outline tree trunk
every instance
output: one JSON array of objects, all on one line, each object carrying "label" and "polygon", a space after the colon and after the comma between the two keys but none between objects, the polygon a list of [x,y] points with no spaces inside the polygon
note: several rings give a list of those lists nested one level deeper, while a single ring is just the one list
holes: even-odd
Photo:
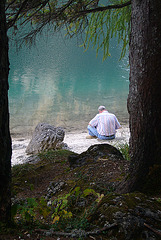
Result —
[{"label": "tree trunk", "polygon": [[9,122],[8,99],[8,75],[9,71],[8,48],[8,44],[6,24],[5,11],[5,2],[6,1],[2,0],[0,2],[0,221],[2,222],[6,222],[11,219],[10,218],[10,193],[11,171],[11,141],[9,129]]},{"label": "tree trunk", "polygon": [[[130,41],[130,83],[128,101],[128,109],[130,116],[130,121],[129,119],[131,133],[130,142],[130,149],[131,163],[128,188],[127,192],[136,190],[144,191],[146,187],[144,186],[150,187],[149,177],[154,178],[151,180],[161,186],[161,110],[161,0],[132,0],[131,38]],[[154,175],[152,176],[153,171],[156,170]]]}]

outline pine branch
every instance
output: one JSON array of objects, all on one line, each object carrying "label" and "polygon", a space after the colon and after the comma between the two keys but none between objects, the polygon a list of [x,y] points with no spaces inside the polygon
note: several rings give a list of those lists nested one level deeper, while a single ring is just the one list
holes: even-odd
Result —
[{"label": "pine branch", "polygon": [[[14,25],[17,20],[19,16],[19,15],[22,11],[26,5],[28,1],[29,0],[24,0],[16,14],[13,19],[10,20],[7,24],[7,29],[8,29]],[[14,2],[13,0],[12,4]]]},{"label": "pine branch", "polygon": [[13,1],[9,3],[5,9],[5,11],[7,11],[11,5],[15,3],[17,0],[13,0]]},{"label": "pine branch", "polygon": [[[22,13],[27,11],[30,10],[34,9],[36,6],[33,7],[33,5],[30,6],[32,7],[28,9],[28,6],[27,6],[29,2],[29,0],[24,0],[21,5],[16,7],[18,9],[17,13],[14,14],[14,18],[8,21],[7,26],[8,29],[14,26],[14,25],[18,19],[19,17]],[[42,3],[39,8],[39,10],[43,8],[49,1],[50,0],[47,0],[43,2]],[[14,0],[7,6],[6,10],[11,6],[14,4],[15,0]],[[37,11],[37,7],[35,13],[36,14],[38,10]],[[31,19],[30,17],[29,19]]]},{"label": "pine branch", "polygon": [[43,2],[41,6],[37,9],[36,10],[33,14],[32,14],[26,19],[24,19],[26,20],[22,22],[21,25],[22,25],[27,22],[31,20],[29,19],[32,19],[36,14],[38,12],[44,7],[45,7],[45,6],[49,1],[50,0],[45,0],[47,1]]},{"label": "pine branch", "polygon": [[118,9],[123,8],[127,6],[131,5],[131,0],[127,2],[122,4],[115,4],[102,7],[98,7],[90,9],[86,9],[78,12],[77,14],[80,16],[85,15],[89,13],[101,12],[104,11],[114,9]]}]

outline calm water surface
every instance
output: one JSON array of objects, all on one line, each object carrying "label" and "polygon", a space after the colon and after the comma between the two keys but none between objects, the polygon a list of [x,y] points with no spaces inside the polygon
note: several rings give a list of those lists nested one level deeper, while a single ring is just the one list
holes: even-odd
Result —
[{"label": "calm water surface", "polygon": [[64,40],[60,34],[55,35],[49,35],[47,41],[44,36],[40,37],[35,46],[30,49],[25,45],[17,54],[14,47],[10,46],[10,68],[9,80],[10,88],[9,92],[10,114],[10,128],[12,134],[22,134],[26,135],[31,133],[39,122],[47,122],[56,126],[63,126],[67,131],[72,130],[85,130],[89,120],[95,116],[99,105],[105,105],[109,111],[115,113],[121,123],[128,123],[127,102],[127,98],[129,86],[129,79],[128,56],[119,62],[120,52],[120,48],[117,48],[114,40],[111,49],[111,57],[103,62],[101,52],[96,59],[96,51],[90,48],[87,52],[83,52],[83,48],[78,47],[76,39]]}]

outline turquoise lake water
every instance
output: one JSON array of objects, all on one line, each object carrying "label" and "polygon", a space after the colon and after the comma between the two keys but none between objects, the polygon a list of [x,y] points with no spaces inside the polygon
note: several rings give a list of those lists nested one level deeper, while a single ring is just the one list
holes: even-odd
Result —
[{"label": "turquoise lake water", "polygon": [[16,134],[30,134],[39,122],[47,122],[56,126],[63,126],[67,131],[78,130],[86,130],[87,124],[97,113],[97,109],[99,105],[105,105],[108,110],[116,115],[121,123],[128,123],[127,100],[129,85],[128,53],[122,61],[119,60],[121,50],[116,45],[114,40],[111,47],[111,56],[106,61],[102,62],[102,56],[101,51],[96,59],[96,50],[90,49],[86,52],[78,46],[76,39],[70,39],[64,40],[61,34],[51,35],[49,33],[48,39],[44,36],[40,37],[35,46],[31,47],[24,46],[17,53],[14,47],[10,45],[10,67],[9,82],[10,88],[9,92],[10,124],[11,133]]}]

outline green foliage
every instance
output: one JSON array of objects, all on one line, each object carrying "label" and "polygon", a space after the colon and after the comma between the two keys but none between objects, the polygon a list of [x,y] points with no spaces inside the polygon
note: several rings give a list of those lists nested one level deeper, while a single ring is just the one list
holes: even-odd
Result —
[{"label": "green foliage", "polygon": [[32,223],[34,220],[36,216],[35,209],[36,209],[38,205],[37,201],[33,198],[27,198],[25,202],[23,202],[20,204],[15,204],[13,205],[11,210],[12,218],[15,218],[17,214],[18,219],[17,217],[17,219],[21,220],[27,223]]},{"label": "green foliage", "polygon": [[[120,58],[124,58],[129,42],[129,38],[131,27],[130,23],[131,13],[131,8],[132,7],[128,6],[123,8],[117,9],[113,9],[100,12],[93,13],[88,16],[88,22],[87,24],[85,19],[80,17],[76,22],[70,24],[67,30],[67,34],[72,35],[70,36],[77,34],[80,30],[80,26],[86,33],[86,34],[84,42],[82,45],[85,49],[86,50],[92,45],[94,49],[96,46],[96,50],[97,56],[99,50],[103,50],[103,60],[105,60],[110,54],[109,50],[110,48],[110,39],[114,37],[118,40],[118,44],[122,44],[122,50]],[[122,0],[118,1],[113,0],[112,3],[115,3],[120,4],[124,2]]]},{"label": "green foliage", "polygon": [[38,200],[38,204],[37,209],[40,215],[43,216],[44,219],[46,219],[49,215],[51,212],[51,208],[47,206],[47,202],[44,197],[41,197],[39,201]]},{"label": "green foliage", "polygon": [[11,210],[12,219],[16,221],[17,222],[23,222],[29,224],[30,224],[37,220],[36,219],[37,214],[40,214],[45,220],[51,211],[51,207],[47,207],[47,202],[44,197],[42,197],[38,200],[37,200],[34,198],[27,198],[26,200],[19,203],[13,204]]},{"label": "green foliage", "polygon": [[160,203],[161,203],[161,198],[156,198],[156,201]]},{"label": "green foliage", "polygon": [[[71,229],[75,228],[84,229],[88,226],[88,217],[90,213],[91,215],[91,208],[93,211],[93,205],[96,206],[101,201],[104,196],[103,194],[96,193],[94,190],[89,188],[82,191],[80,187],[76,187],[64,196],[60,196],[56,199],[53,202],[53,215],[52,213],[53,223],[55,228],[66,228]],[[78,207],[80,201],[82,201],[86,204],[83,204],[83,210],[82,207]],[[89,199],[89,204],[87,204],[88,200],[86,199]],[[90,200],[90,195],[93,198],[91,199]]]},{"label": "green foliage", "polygon": [[130,160],[129,150],[129,146],[126,142],[125,144],[121,144],[117,146],[117,147],[122,154],[123,156],[126,160]]},{"label": "green foliage", "polygon": [[98,194],[92,189],[85,189],[83,192],[83,196],[85,197],[91,194],[96,195]]},{"label": "green foliage", "polygon": [[69,194],[64,195],[66,196],[61,196],[56,199],[53,203],[52,205],[54,206],[54,213],[52,215],[53,220],[53,224],[57,222],[59,222],[60,218],[62,220],[67,219],[72,217],[72,213],[67,211],[68,197],[70,196],[70,192]]}]

